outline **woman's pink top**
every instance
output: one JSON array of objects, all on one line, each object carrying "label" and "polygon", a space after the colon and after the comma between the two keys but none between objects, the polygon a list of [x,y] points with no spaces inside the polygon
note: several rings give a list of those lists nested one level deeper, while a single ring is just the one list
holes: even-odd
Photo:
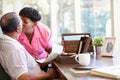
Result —
[{"label": "woman's pink top", "polygon": [[34,34],[32,39],[31,44],[30,44],[28,39],[24,33],[20,33],[22,34],[20,35],[18,40],[26,49],[30,54],[35,56],[40,59],[45,59],[48,55],[48,53],[44,50],[47,49],[52,48],[53,41],[52,40],[52,33],[49,28],[45,25],[41,23],[37,23],[35,27],[34,25]]}]

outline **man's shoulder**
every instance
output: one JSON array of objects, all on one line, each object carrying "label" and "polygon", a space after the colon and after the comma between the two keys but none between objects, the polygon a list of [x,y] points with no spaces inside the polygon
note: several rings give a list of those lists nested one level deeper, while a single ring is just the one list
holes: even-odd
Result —
[{"label": "man's shoulder", "polygon": [[0,37],[1,39],[0,38],[0,43],[1,47],[2,47],[7,49],[8,47],[8,50],[12,49],[16,49],[22,47],[22,46],[18,41],[6,36],[2,37]]}]

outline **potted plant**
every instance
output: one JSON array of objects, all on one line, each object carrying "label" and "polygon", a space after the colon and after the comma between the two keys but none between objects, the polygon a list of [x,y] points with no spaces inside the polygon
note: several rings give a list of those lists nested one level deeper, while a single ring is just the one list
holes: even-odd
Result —
[{"label": "potted plant", "polygon": [[103,38],[101,37],[96,37],[98,38],[94,38],[93,43],[94,46],[103,46]]},{"label": "potted plant", "polygon": [[103,38],[101,37],[98,37],[94,38],[93,42],[93,46],[95,46],[96,55],[100,55],[101,53],[101,48],[103,45]]}]

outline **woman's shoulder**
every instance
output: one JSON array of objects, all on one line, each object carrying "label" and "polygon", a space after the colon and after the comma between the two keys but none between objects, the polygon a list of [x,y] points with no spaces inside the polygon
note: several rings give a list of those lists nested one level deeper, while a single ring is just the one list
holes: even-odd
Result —
[{"label": "woman's shoulder", "polygon": [[50,31],[50,28],[46,25],[42,23],[37,23],[37,27],[41,30]]},{"label": "woman's shoulder", "polygon": [[38,27],[43,28],[47,28],[49,27],[45,24],[38,22],[37,25]]}]

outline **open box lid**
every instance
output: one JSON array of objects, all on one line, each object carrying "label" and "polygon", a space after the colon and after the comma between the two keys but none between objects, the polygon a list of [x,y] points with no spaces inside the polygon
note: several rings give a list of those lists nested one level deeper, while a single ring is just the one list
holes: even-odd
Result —
[{"label": "open box lid", "polygon": [[70,33],[68,34],[67,32],[66,34],[62,34],[62,39],[63,51],[67,53],[81,53],[90,52],[94,52],[92,44],[92,40],[90,34],[91,33]]}]

